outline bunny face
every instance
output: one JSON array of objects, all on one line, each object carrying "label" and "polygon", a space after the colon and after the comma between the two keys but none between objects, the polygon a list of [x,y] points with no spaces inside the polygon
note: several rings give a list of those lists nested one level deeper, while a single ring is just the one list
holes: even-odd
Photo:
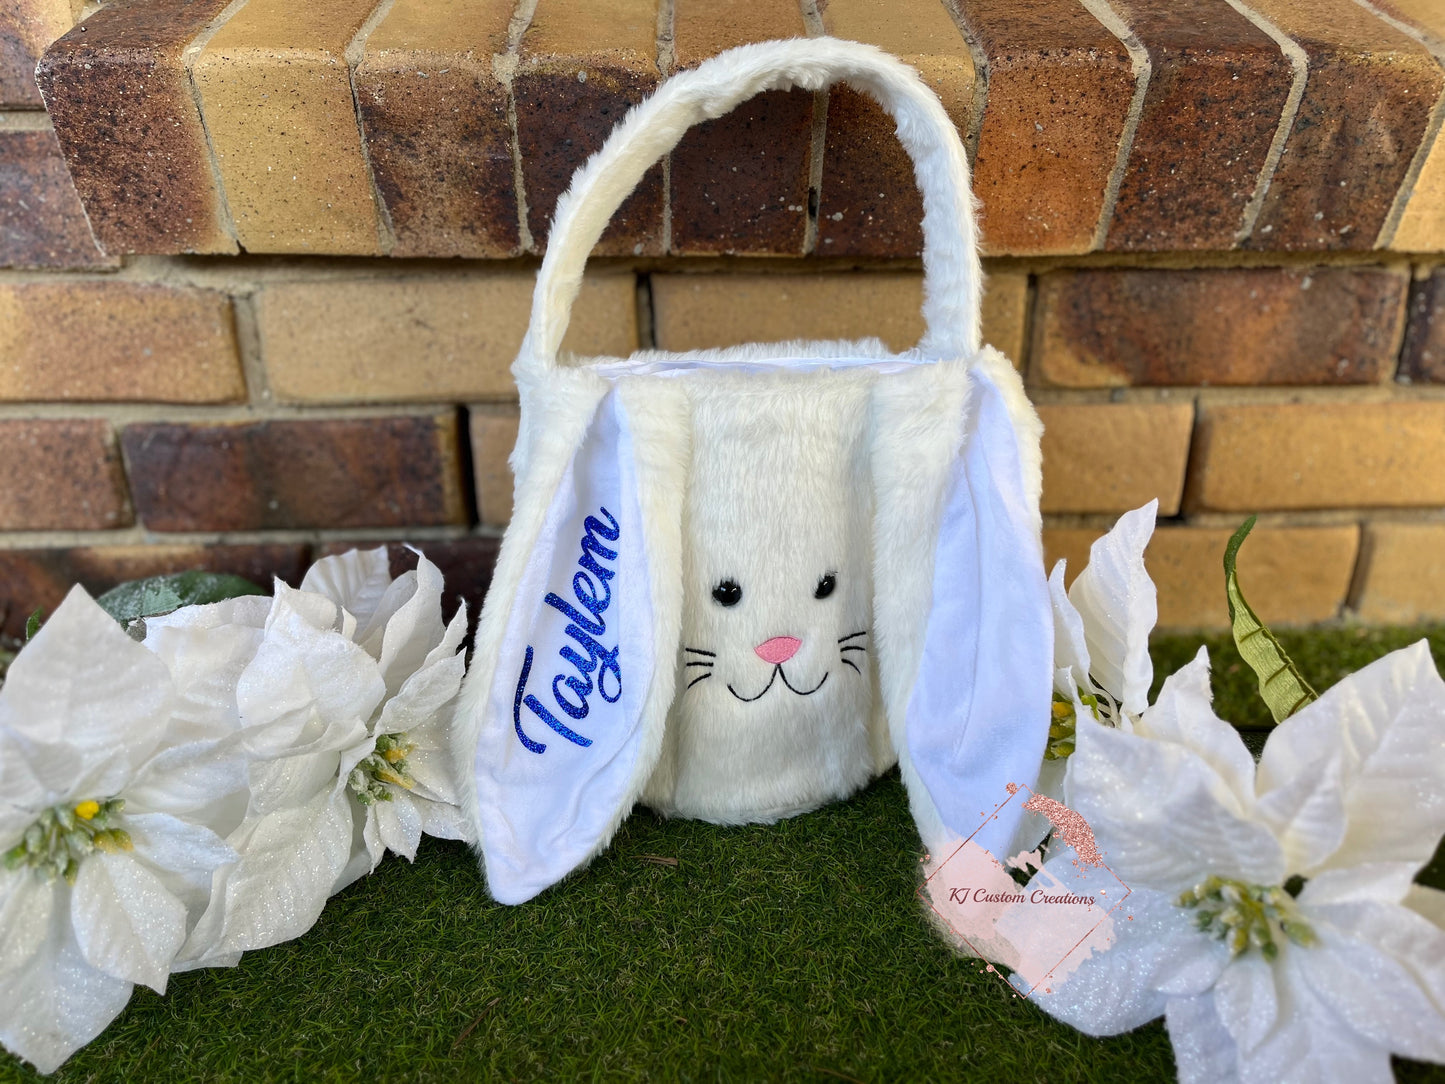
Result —
[{"label": "bunny face", "polygon": [[831,379],[752,375],[698,385],[693,394],[692,461],[684,527],[682,627],[676,693],[664,735],[662,755],[641,800],[663,812],[727,823],[776,820],[853,792],[874,774],[869,725],[883,725],[875,715],[875,669],[872,656],[871,506],[866,443],[866,383],[855,374],[837,374]]}]

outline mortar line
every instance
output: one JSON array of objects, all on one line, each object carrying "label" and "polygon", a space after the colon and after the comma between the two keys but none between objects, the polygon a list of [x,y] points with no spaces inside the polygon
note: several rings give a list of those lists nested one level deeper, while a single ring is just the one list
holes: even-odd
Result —
[{"label": "mortar line", "polygon": [[[1403,178],[1373,247],[1378,250],[1388,248],[1393,242],[1420,175],[1432,151],[1442,140],[1442,132],[1445,128],[1445,87],[1433,108],[1421,141]],[[1428,31],[1399,19],[1366,0],[1356,0],[1357,4],[1401,33],[1419,42],[1436,60],[1445,70],[1445,41]]]},{"label": "mortar line", "polygon": [[379,187],[372,162],[362,113],[356,72],[364,58],[366,44],[370,36],[391,11],[397,0],[380,0],[368,18],[361,26],[346,47],[343,56],[346,64],[361,155],[365,167],[376,213],[378,244],[382,255],[389,255],[395,247],[395,235],[389,212]]},{"label": "mortar line", "polygon": [[195,64],[213,37],[247,4],[248,0],[232,0],[182,51],[181,60],[202,131],[211,175],[216,188],[218,203],[217,217],[222,230],[235,242],[240,253],[247,252],[239,239],[239,233],[231,210],[224,180],[219,164],[219,156],[214,144],[195,73]]},{"label": "mortar line", "polygon": [[1233,239],[1236,246],[1241,245],[1252,236],[1289,137],[1293,130],[1308,82],[1309,60],[1308,53],[1279,27],[1241,0],[1225,0],[1229,5],[1274,41],[1288,60],[1292,70],[1292,82],[1264,163],[1257,178],[1254,191],[1245,206],[1240,226]]},{"label": "mortar line", "polygon": [[959,0],[944,0],[944,6],[958,29],[970,53],[974,69],[974,79],[971,94],[970,111],[968,131],[962,136],[971,169],[976,161],[987,102],[991,71],[988,55],[980,37],[965,17]]},{"label": "mortar line", "polygon": [[252,407],[266,409],[275,403],[265,368],[256,295],[260,291],[250,291],[231,295],[237,347],[249,403]]},{"label": "mortar line", "polygon": [[536,241],[531,234],[522,160],[514,79],[519,66],[522,41],[534,15],[538,0],[518,0],[509,21],[506,53],[492,55],[492,72],[503,87],[506,95],[509,136],[513,167],[513,179],[519,231],[519,248],[524,253],[537,253]]},{"label": "mortar line", "polygon": [[[670,77],[675,66],[675,0],[659,0],[656,33],[656,66],[660,76],[664,80]],[[661,250],[664,256],[672,252],[672,154],[670,150],[662,159],[663,206],[662,211]]]},{"label": "mortar line", "polygon": [[[826,143],[828,107],[830,98],[830,88],[822,88],[812,93],[812,117],[809,150],[808,190],[804,201],[805,226],[802,253],[805,257],[814,254],[817,248],[819,231],[818,218],[821,203],[823,172]],[[826,30],[816,0],[799,0],[799,6],[807,37],[814,38],[826,35]]]},{"label": "mortar line", "polygon": [[194,531],[158,532],[137,524],[129,527],[109,530],[0,531],[0,549],[11,551],[41,550],[61,548],[97,548],[142,546],[160,548],[171,546],[188,547],[318,544],[350,541],[358,543],[395,541],[399,538],[416,541],[452,542],[473,539],[500,539],[505,528],[455,525],[385,527],[252,529],[237,531]]},{"label": "mortar line", "polygon": [[12,109],[0,110],[0,131],[50,131],[54,128],[49,115],[43,108],[31,110]]},{"label": "mortar line", "polygon": [[1152,62],[1146,49],[1123,18],[1110,5],[1108,0],[1080,0],[1083,6],[1124,45],[1129,54],[1135,79],[1135,88],[1121,133],[1114,166],[1106,184],[1100,216],[1091,245],[1091,250],[1101,250],[1105,245],[1115,212],[1118,196],[1132,152],[1132,147],[1141,118],[1152,73]]}]

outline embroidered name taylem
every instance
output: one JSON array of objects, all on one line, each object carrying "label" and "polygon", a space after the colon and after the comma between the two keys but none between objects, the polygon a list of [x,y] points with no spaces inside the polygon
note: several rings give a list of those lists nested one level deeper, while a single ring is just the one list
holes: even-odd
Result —
[{"label": "embroidered name taylem", "polygon": [[[564,669],[551,679],[551,698],[558,712],[576,721],[586,718],[589,712],[589,698],[595,690],[606,703],[615,703],[621,695],[622,676],[618,659],[619,644],[609,650],[598,640],[608,632],[603,616],[612,601],[611,581],[616,573],[616,567],[606,567],[602,562],[616,562],[619,550],[603,545],[599,538],[610,543],[619,542],[620,524],[604,506],[597,511],[606,521],[590,515],[585,518],[578,572],[572,578],[572,592],[575,604],[550,591],[543,600],[570,620],[563,633],[575,643],[564,643],[558,652],[562,660],[576,671],[575,676]],[[534,647],[527,645],[512,709],[515,731],[523,746],[533,753],[544,753],[547,745],[529,738],[522,726],[522,710],[524,706],[564,738],[585,748],[593,741],[569,728],[547,705],[526,690],[534,658]]]}]

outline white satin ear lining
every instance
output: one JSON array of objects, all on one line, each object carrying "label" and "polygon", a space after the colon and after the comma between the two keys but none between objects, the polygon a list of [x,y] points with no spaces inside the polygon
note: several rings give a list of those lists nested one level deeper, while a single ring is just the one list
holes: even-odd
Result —
[{"label": "white satin ear lining", "polygon": [[474,756],[481,844],[490,891],[502,903],[523,903],[589,859],[608,839],[635,797],[638,758],[644,747],[643,703],[654,675],[653,610],[631,431],[617,392],[609,392],[601,402],[549,505],[543,527],[522,571],[489,695],[487,717]]},{"label": "white satin ear lining", "polygon": [[[1053,628],[1035,509],[1027,498],[1018,439],[1003,393],[988,376],[975,367],[965,409],[964,443],[947,480],[933,568],[932,600],[918,674],[904,713],[907,755],[943,830],[955,841],[969,837],[998,857],[1009,844],[1021,815],[1021,802],[1014,802],[985,825],[988,815],[1009,797],[1008,783],[1033,787],[1043,756],[1050,714]],[[917,816],[926,847],[935,854],[950,840],[928,838],[939,829],[931,817]],[[916,814],[922,796],[912,794]]]}]

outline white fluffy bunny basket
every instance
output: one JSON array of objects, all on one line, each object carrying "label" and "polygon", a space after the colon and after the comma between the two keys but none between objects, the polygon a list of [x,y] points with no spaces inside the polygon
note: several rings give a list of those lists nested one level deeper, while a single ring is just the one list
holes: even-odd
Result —
[{"label": "white fluffy bunny basket", "polygon": [[[775,821],[848,796],[897,762],[926,848],[969,837],[997,854],[1016,830],[1016,812],[982,823],[1009,783],[1034,784],[1050,721],[1053,628],[1040,548],[1040,424],[1009,361],[979,343],[981,275],[965,150],[940,103],[912,69],[870,46],[825,38],[764,43],[731,50],[671,79],[627,115],[560,200],[535,292],[529,329],[513,368],[521,403],[515,507],[485,604],[457,717],[456,756],[492,896],[505,903],[525,902],[598,854],[637,801],[662,813],[728,824]],[[915,349],[891,355],[878,340],[761,344],[684,354],[644,351],[625,359],[558,357],[588,253],[636,182],[690,128],[767,89],[821,89],[841,79],[873,97],[894,117],[924,197],[925,336]]]}]

